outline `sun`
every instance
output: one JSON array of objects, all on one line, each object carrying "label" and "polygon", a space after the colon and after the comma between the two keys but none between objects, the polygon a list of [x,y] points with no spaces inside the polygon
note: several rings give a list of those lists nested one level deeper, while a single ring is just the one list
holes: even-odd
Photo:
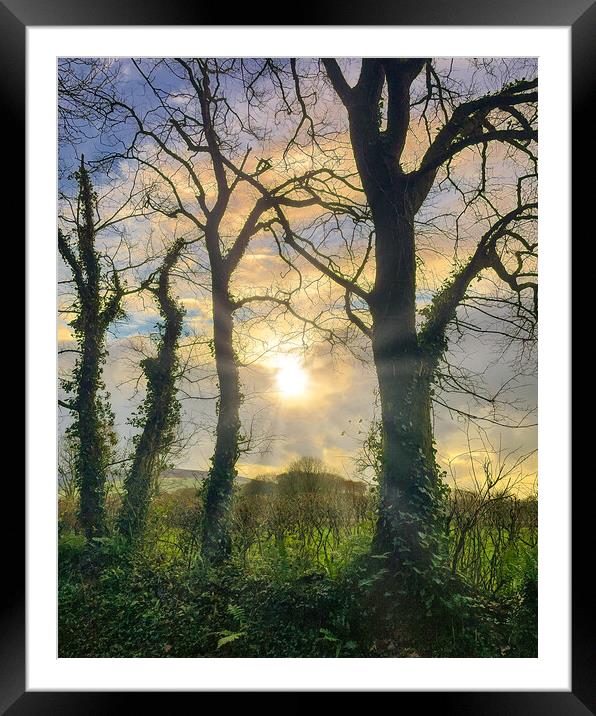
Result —
[{"label": "sun", "polygon": [[277,387],[280,393],[285,397],[299,397],[305,393],[308,383],[308,377],[299,360],[296,356],[286,355],[278,356],[278,370],[276,376]]}]

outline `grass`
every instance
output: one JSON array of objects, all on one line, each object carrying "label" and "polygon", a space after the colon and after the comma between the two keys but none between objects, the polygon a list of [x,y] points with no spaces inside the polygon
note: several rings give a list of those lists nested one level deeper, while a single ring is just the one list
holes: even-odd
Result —
[{"label": "grass", "polygon": [[[523,544],[524,531],[514,534],[507,549],[495,552],[489,527],[478,530],[473,537],[485,541],[480,572],[487,571],[496,558],[506,584],[494,593],[473,583],[473,574],[450,575],[447,563],[436,583],[419,581],[416,585],[388,582],[381,561],[369,559],[373,516],[354,521],[343,504],[336,503],[337,515],[326,501],[321,512],[314,509],[312,501],[283,503],[284,511],[293,508],[300,519],[288,519],[284,532],[275,534],[263,508],[269,502],[253,503],[256,518],[235,523],[235,552],[229,564],[216,570],[204,566],[199,557],[198,533],[200,514],[195,487],[163,492],[153,500],[145,547],[132,553],[116,535],[89,545],[76,530],[76,505],[63,499],[60,506],[59,575],[59,652],[61,657],[284,657],[532,656],[536,654],[536,552]],[[108,504],[112,521],[118,506],[115,499]],[[306,514],[317,520],[310,526],[303,521]],[[326,514],[331,523],[320,523],[320,514]]]}]

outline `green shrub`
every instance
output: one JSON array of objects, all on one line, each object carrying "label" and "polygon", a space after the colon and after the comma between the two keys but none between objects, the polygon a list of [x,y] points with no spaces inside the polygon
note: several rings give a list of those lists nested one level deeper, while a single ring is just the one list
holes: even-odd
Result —
[{"label": "green shrub", "polygon": [[[60,501],[59,572],[59,654],[65,657],[214,657],[489,656],[535,656],[537,648],[537,565],[533,531],[534,507],[531,503],[499,501],[494,509],[482,509],[467,495],[459,495],[443,555],[429,569],[389,574],[382,558],[369,554],[374,526],[374,499],[358,490],[274,491],[266,489],[236,491],[232,513],[234,548],[230,563],[215,570],[200,560],[201,503],[195,487],[156,494],[151,502],[144,541],[133,548],[114,533],[86,542],[76,523],[76,498]],[[458,569],[453,571],[454,541],[465,527],[470,503],[480,516],[466,532]],[[115,524],[119,501],[115,493],[108,498],[108,526]]]},{"label": "green shrub", "polygon": [[86,548],[86,540],[83,535],[73,532],[65,532],[59,536],[58,545],[58,561],[59,565],[62,570],[75,569],[79,566]]}]

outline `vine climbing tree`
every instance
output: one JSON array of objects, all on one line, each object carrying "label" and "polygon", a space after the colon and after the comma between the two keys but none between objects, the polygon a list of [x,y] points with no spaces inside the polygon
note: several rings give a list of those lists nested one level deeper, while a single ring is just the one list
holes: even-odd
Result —
[{"label": "vine climbing tree", "polygon": [[116,270],[106,273],[96,246],[95,196],[90,177],[82,158],[76,178],[79,186],[74,237],[59,228],[58,235],[58,249],[71,274],[76,297],[70,310],[75,316],[70,322],[76,342],[77,357],[72,375],[63,382],[63,387],[70,398],[59,404],[71,412],[73,419],[68,429],[69,436],[76,441],[77,455],[75,462],[76,478],[80,495],[80,522],[88,538],[100,536],[104,533],[105,525],[104,505],[107,467],[116,439],[113,430],[113,417],[106,394],[102,376],[106,353],[106,333],[111,324],[122,315],[122,301],[125,291]]}]

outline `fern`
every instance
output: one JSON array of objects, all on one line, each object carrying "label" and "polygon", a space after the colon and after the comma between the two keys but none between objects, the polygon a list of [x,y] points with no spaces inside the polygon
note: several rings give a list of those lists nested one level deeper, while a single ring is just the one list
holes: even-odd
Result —
[{"label": "fern", "polygon": [[219,649],[225,645],[233,642],[241,638],[247,634],[243,631],[239,632],[231,632],[228,630],[224,630],[218,633],[224,635],[219,638],[217,645],[217,649]]}]

